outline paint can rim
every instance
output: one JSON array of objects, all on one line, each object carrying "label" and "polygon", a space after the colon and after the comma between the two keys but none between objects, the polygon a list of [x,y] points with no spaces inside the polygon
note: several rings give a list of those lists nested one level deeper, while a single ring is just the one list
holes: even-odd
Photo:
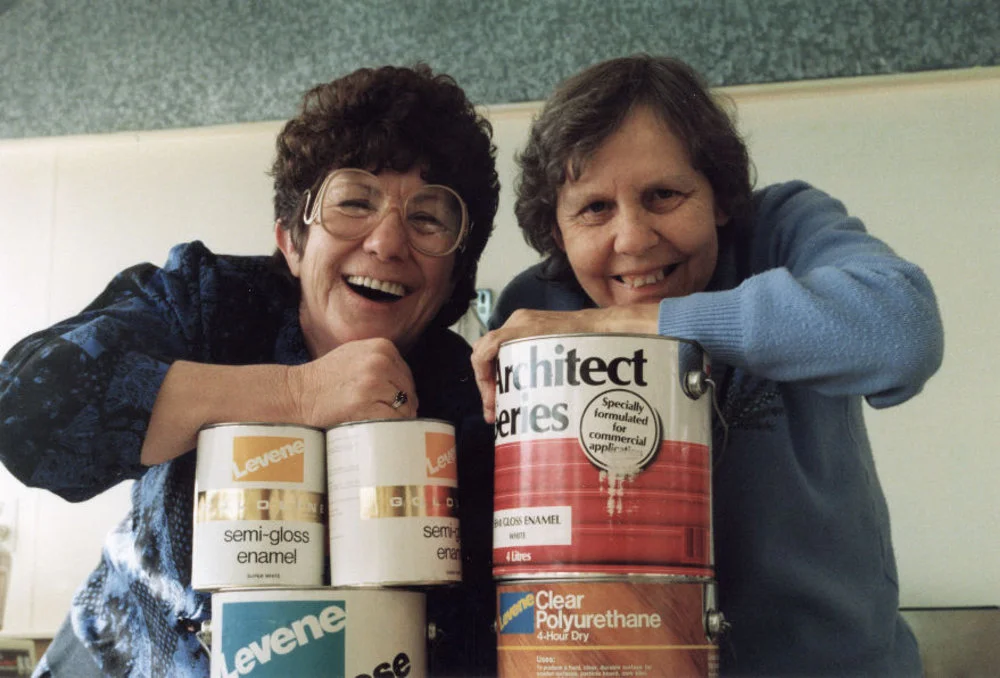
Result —
[{"label": "paint can rim", "polygon": [[321,433],[325,433],[326,429],[319,427],[304,424],[275,422],[265,422],[250,421],[246,422],[220,422],[205,425],[199,428],[199,432],[211,429],[220,428],[247,427],[282,427],[297,428],[315,431]]},{"label": "paint can rim", "polygon": [[494,578],[496,585],[548,583],[631,583],[654,584],[697,584],[716,583],[713,576],[680,575],[661,573],[636,573],[632,574],[612,573],[605,574],[597,573],[576,573],[568,571],[566,572],[522,573]]},{"label": "paint can rim", "polygon": [[636,333],[616,332],[608,333],[582,332],[580,333],[566,333],[523,337],[502,342],[499,346],[500,348],[526,342],[533,342],[561,338],[589,338],[593,337],[606,338],[656,339],[687,344],[698,348],[703,354],[708,355],[708,353],[702,345],[695,340],[671,336],[648,333]]},{"label": "paint can rim", "polygon": [[329,427],[326,431],[330,431],[347,427],[367,424],[380,423],[439,423],[450,427],[455,428],[455,423],[444,419],[424,417],[418,417],[416,418],[386,418],[370,419],[346,422]]}]

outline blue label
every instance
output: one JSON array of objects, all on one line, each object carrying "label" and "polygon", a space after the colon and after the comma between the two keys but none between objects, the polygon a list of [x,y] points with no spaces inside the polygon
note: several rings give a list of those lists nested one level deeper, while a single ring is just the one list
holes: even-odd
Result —
[{"label": "blue label", "polygon": [[499,629],[501,634],[517,634],[534,633],[535,628],[534,621],[534,594],[530,592],[500,592],[500,606]]},{"label": "blue label", "polygon": [[313,601],[234,602],[222,604],[222,677],[227,678],[250,676],[257,678],[287,678],[291,676],[345,676],[345,653],[346,601],[341,600]]}]

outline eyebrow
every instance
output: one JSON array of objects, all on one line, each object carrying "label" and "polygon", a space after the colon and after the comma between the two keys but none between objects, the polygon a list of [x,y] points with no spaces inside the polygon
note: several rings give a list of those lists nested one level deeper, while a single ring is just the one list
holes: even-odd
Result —
[{"label": "eyebrow", "polygon": [[[687,191],[693,189],[694,177],[688,174],[675,174],[656,177],[644,183],[641,189],[643,191],[662,186],[682,188]],[[607,190],[591,182],[571,181],[567,180],[563,185],[562,190],[566,191],[568,195],[572,194],[576,196],[599,196],[609,194]]]},{"label": "eyebrow", "polygon": [[428,203],[430,202],[447,204],[450,202],[445,195],[435,193],[421,192],[421,188],[409,195],[408,199],[418,204]]}]

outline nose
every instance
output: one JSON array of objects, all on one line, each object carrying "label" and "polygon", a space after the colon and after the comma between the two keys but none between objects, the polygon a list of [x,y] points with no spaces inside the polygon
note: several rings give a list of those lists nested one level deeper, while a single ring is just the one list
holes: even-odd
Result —
[{"label": "nose", "polygon": [[661,237],[655,227],[653,216],[640,208],[622,209],[616,217],[614,247],[616,253],[633,256],[640,256],[657,244]]},{"label": "nose", "polygon": [[402,210],[397,206],[392,206],[379,216],[376,224],[364,239],[364,250],[382,260],[402,259],[409,255],[409,247],[408,236]]}]

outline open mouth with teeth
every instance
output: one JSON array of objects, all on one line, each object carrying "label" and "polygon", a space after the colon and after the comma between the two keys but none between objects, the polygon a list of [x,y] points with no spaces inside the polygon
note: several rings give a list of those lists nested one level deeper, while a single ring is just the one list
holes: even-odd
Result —
[{"label": "open mouth with teeth", "polygon": [[407,289],[400,283],[384,281],[369,277],[350,275],[343,278],[352,291],[370,300],[380,302],[391,302],[403,298],[407,293]]},{"label": "open mouth with teeth", "polygon": [[679,265],[679,263],[674,263],[647,274],[641,275],[619,275],[613,276],[614,280],[630,288],[635,289],[660,282],[666,277],[670,275]]}]

